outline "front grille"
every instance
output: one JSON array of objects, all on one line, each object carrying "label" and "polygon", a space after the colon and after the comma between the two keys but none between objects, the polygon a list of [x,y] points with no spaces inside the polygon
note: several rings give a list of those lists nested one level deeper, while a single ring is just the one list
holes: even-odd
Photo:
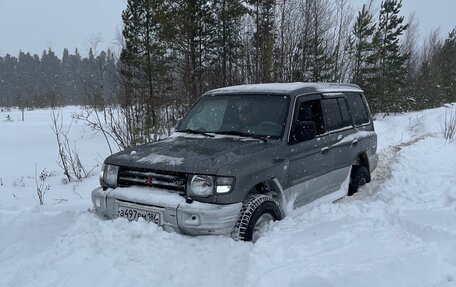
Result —
[{"label": "front grille", "polygon": [[185,174],[173,172],[141,169],[121,167],[119,170],[118,179],[118,186],[123,187],[135,185],[142,186],[151,186],[173,190],[183,193],[185,192],[186,182],[186,178]]}]

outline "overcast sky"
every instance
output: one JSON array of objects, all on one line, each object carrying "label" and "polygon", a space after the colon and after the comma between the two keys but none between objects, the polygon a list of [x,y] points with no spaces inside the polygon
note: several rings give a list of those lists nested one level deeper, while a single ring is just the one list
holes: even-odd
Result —
[{"label": "overcast sky", "polygon": [[[0,55],[10,54],[17,55],[20,50],[42,55],[42,51],[51,47],[60,58],[64,47],[68,48],[72,54],[77,47],[83,55],[87,54],[88,48],[91,40],[98,38],[102,40],[97,48],[102,49],[115,46],[116,33],[121,30],[121,12],[125,7],[126,0],[10,0],[0,0]],[[420,31],[422,35],[427,34],[432,30],[440,27],[442,36],[446,36],[456,25],[456,0],[403,0],[403,6],[401,14],[407,17],[414,10],[420,22]],[[351,0],[353,8],[357,11],[366,0]],[[377,0],[378,4],[382,1]]]}]

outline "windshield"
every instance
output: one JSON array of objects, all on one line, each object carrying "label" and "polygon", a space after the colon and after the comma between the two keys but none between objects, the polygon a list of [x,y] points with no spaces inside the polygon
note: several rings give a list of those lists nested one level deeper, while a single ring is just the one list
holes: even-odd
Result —
[{"label": "windshield", "polygon": [[288,110],[289,97],[282,95],[217,95],[215,96],[205,96],[200,99],[186,116],[176,130],[177,132],[194,131],[209,133],[251,136],[257,136],[274,139],[279,139],[282,135],[285,127]]}]

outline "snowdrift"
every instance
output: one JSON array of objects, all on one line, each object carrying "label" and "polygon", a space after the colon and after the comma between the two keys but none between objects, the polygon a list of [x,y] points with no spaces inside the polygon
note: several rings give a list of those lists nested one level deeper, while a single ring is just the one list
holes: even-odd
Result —
[{"label": "snowdrift", "polygon": [[[81,183],[64,184],[62,174],[56,163],[57,149],[50,126],[50,110],[26,111],[24,123],[20,121],[20,112],[15,110],[0,112],[0,286],[264,286],[456,286],[456,143],[446,144],[441,132],[445,107],[386,117],[379,116],[375,123],[378,135],[380,161],[371,183],[354,196],[345,198],[335,203],[309,206],[295,210],[282,221],[272,224],[266,234],[255,244],[235,241],[226,237],[189,237],[165,231],[153,224],[123,220],[103,221],[87,211],[91,206],[90,191],[98,185],[98,166],[109,152],[102,137],[79,123],[74,123],[71,135],[85,166],[94,167],[95,174]],[[49,187],[43,207],[37,203],[35,180],[35,164],[37,173],[45,168],[50,176],[45,180]],[[69,124],[71,114],[79,107],[70,107],[63,110],[65,121]],[[5,121],[8,114],[13,121]]]}]

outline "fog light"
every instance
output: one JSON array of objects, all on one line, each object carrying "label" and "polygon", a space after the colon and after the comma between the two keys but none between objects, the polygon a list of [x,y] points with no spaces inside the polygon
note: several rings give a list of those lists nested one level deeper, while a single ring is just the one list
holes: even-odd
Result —
[{"label": "fog light", "polygon": [[201,225],[200,216],[197,214],[184,214],[185,219],[183,221],[185,225],[190,226],[197,226]]},{"label": "fog light", "polygon": [[231,188],[231,186],[217,186],[217,190],[216,188],[217,193],[226,193],[230,192]]},{"label": "fog light", "polygon": [[216,185],[217,183],[216,189],[216,193],[221,194],[228,193],[233,190],[232,189],[234,185],[234,178],[232,177],[217,177]]}]

